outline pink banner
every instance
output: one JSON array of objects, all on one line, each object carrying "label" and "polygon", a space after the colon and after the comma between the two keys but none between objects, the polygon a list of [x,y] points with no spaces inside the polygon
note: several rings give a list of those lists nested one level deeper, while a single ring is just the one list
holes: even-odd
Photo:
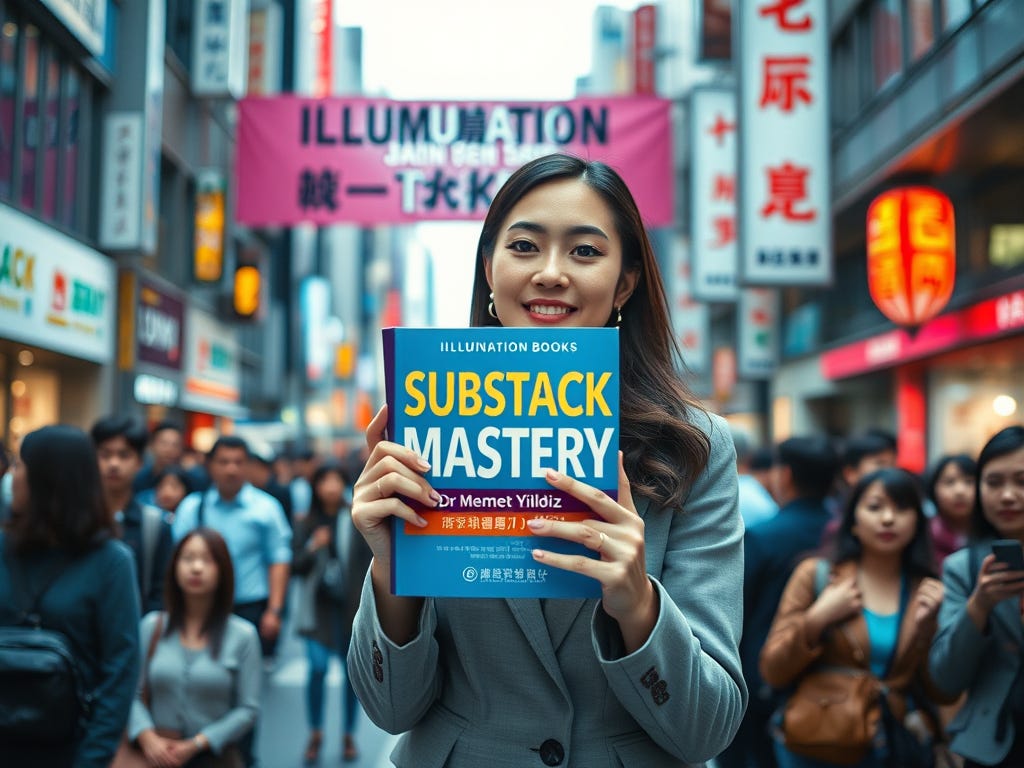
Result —
[{"label": "pink banner", "polygon": [[237,169],[237,220],[252,226],[285,226],[300,223],[396,224],[433,220],[482,220],[494,195],[512,171],[531,159],[555,151],[611,164],[628,183],[648,227],[670,225],[673,219],[673,174],[669,101],[650,97],[588,98],[564,102],[401,102],[379,99],[343,98],[315,99],[292,96],[244,99],[240,104]]}]

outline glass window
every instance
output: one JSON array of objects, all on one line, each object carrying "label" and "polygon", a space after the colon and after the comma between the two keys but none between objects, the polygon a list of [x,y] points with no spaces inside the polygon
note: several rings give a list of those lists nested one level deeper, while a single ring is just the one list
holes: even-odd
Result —
[{"label": "glass window", "polygon": [[73,230],[82,220],[76,216],[77,191],[80,138],[80,117],[82,109],[82,78],[76,67],[68,66],[65,77],[65,95],[66,101],[61,132],[64,151],[62,190],[61,223]]},{"label": "glass window", "polygon": [[13,160],[15,149],[15,105],[17,77],[17,43],[19,27],[12,15],[0,5],[0,199],[10,200],[12,193]]},{"label": "glass window", "polygon": [[971,14],[971,0],[940,0],[940,7],[942,30],[948,30],[959,25]]},{"label": "glass window", "polygon": [[842,127],[856,114],[859,73],[854,52],[853,29],[852,25],[838,37],[833,47],[832,60],[833,81],[831,101],[834,127]]},{"label": "glass window", "polygon": [[900,0],[876,0],[871,13],[871,56],[873,63],[874,84],[875,90],[880,90],[898,76],[902,69],[902,41]]},{"label": "glass window", "polygon": [[191,69],[192,19],[192,0],[168,0],[166,8],[166,21],[165,32],[166,44],[175,54],[186,69]]},{"label": "glass window", "polygon": [[58,53],[54,47],[47,45],[44,68],[45,75],[43,84],[44,88],[43,103],[45,107],[42,112],[39,125],[39,145],[42,164],[42,204],[41,213],[44,218],[56,220],[58,193],[58,169],[61,61]]},{"label": "glass window", "polygon": [[38,29],[32,25],[25,25],[23,43],[24,48],[22,82],[24,91],[23,116],[24,126],[21,144],[21,205],[28,209],[35,209],[37,148],[39,144],[39,123],[40,47]]},{"label": "glass window", "polygon": [[933,0],[908,0],[907,4],[909,31],[910,60],[914,61],[932,49],[935,43],[935,24]]}]

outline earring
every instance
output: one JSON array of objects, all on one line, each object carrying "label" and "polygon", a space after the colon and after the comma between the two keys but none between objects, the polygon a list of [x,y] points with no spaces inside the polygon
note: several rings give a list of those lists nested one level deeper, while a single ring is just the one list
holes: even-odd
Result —
[{"label": "earring", "polygon": [[617,307],[616,306],[617,316],[617,320],[616,322],[617,326],[621,326],[622,322],[622,319],[621,306]]},{"label": "earring", "polygon": [[490,301],[489,302],[487,310],[489,315],[494,319],[498,319],[495,309],[494,302],[494,294],[492,291],[489,296]]}]

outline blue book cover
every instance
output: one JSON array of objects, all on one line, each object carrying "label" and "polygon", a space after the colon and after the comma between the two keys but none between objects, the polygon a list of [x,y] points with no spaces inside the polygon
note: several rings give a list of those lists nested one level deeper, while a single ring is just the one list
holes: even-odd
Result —
[{"label": "blue book cover", "polygon": [[584,503],[552,487],[544,478],[545,469],[554,469],[617,497],[619,425],[619,344],[617,328],[490,328],[444,329],[390,328],[383,331],[389,439],[422,455],[432,466],[424,477],[443,498],[436,509],[405,499],[428,523],[425,529],[394,519],[392,554],[392,588],[396,595],[445,597],[570,598],[601,596],[598,581],[534,561],[533,548],[597,557],[595,553],[577,543],[532,534],[525,521],[541,515],[574,522],[595,516]]}]

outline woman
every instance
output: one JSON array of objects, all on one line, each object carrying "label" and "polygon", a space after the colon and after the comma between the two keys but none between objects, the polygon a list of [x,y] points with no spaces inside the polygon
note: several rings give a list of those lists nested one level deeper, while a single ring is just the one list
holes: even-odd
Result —
[{"label": "woman", "polygon": [[[889,691],[887,701],[896,718],[904,717],[909,690],[932,699],[946,699],[931,683],[927,673],[927,656],[943,594],[942,583],[933,577],[931,549],[918,480],[905,470],[889,468],[868,473],[853,487],[841,519],[829,582],[817,593],[816,577],[819,558],[809,558],[798,565],[786,587],[759,661],[762,677],[771,686],[781,690],[798,684],[802,676],[819,666],[860,669],[880,680]],[[783,733],[776,743],[776,758],[781,768],[800,768],[848,763],[815,761],[787,750]],[[883,752],[870,750],[859,766],[886,766]]]},{"label": "woman", "polygon": [[661,277],[634,200],[619,176],[605,164],[555,154],[532,161],[514,173],[497,194],[486,217],[478,245],[471,325],[571,328],[620,325],[621,449],[618,501],[565,475],[548,473],[549,484],[586,502],[598,518],[584,522],[533,521],[532,531],[581,543],[600,553],[600,560],[570,558],[534,549],[533,559],[545,567],[579,571],[601,583],[601,600],[463,600],[396,597],[390,594],[389,553],[393,518],[420,524],[398,494],[435,506],[421,457],[383,437],[387,408],[381,410],[366,429],[370,455],[354,490],[352,519],[374,553],[354,625],[349,664],[357,694],[372,720],[391,733],[406,732],[391,758],[397,766],[510,767],[527,765],[678,766],[709,760],[730,742],[747,701],[736,648],[741,628],[742,528],[736,505],[735,453],[724,421],[705,412],[681,382]]},{"label": "woman", "polygon": [[194,490],[192,479],[184,468],[177,464],[164,469],[157,476],[153,491],[153,503],[168,515],[168,519],[173,520],[173,516],[182,500]]},{"label": "woman", "polygon": [[324,685],[331,652],[338,654],[344,674],[342,711],[343,717],[343,759],[350,762],[359,758],[353,735],[359,706],[345,664],[351,636],[353,618],[358,604],[362,581],[370,561],[370,552],[353,527],[345,492],[348,483],[345,471],[339,464],[324,464],[315,471],[311,479],[312,495],[310,512],[298,525],[293,544],[292,573],[304,577],[296,621],[298,633],[306,638],[309,675],[307,686],[307,712],[310,734],[304,756],[306,763],[317,761],[323,740],[323,717]]},{"label": "woman", "polygon": [[931,520],[931,534],[937,561],[941,564],[951,554],[966,545],[970,526],[971,514],[975,504],[975,490],[976,462],[966,454],[944,455],[934,463],[927,477],[927,496],[935,506],[936,514]]},{"label": "woman", "polygon": [[240,757],[233,746],[251,730],[258,715],[262,665],[258,633],[251,623],[233,615],[234,573],[228,549],[221,535],[211,528],[199,528],[187,534],[174,549],[166,580],[164,603],[167,611],[147,614],[140,623],[139,632],[145,667],[141,687],[132,707],[128,733],[129,740],[137,744],[149,765],[164,768],[183,766],[241,766]]},{"label": "woman", "polygon": [[966,691],[966,701],[949,726],[952,751],[965,757],[965,766],[1024,766],[1024,690],[1021,678],[1021,601],[1024,596],[1024,572],[1010,569],[992,554],[991,541],[998,539],[1024,540],[1024,427],[1013,425],[995,434],[979,454],[976,477],[976,500],[971,519],[971,545],[946,558],[943,575],[946,597],[939,615],[939,627],[930,656],[931,673],[951,695]]},{"label": "woman", "polygon": [[74,766],[78,768],[107,768],[116,750],[128,715],[138,673],[138,625],[139,605],[132,553],[116,538],[112,514],[104,505],[96,454],[89,436],[76,428],[60,425],[44,427],[25,436],[13,471],[11,517],[0,536],[0,626],[11,627],[21,624],[24,611],[38,614],[42,628],[61,632],[68,642],[93,703],[78,737],[68,742],[37,744],[0,742],[0,762],[6,765]]}]

